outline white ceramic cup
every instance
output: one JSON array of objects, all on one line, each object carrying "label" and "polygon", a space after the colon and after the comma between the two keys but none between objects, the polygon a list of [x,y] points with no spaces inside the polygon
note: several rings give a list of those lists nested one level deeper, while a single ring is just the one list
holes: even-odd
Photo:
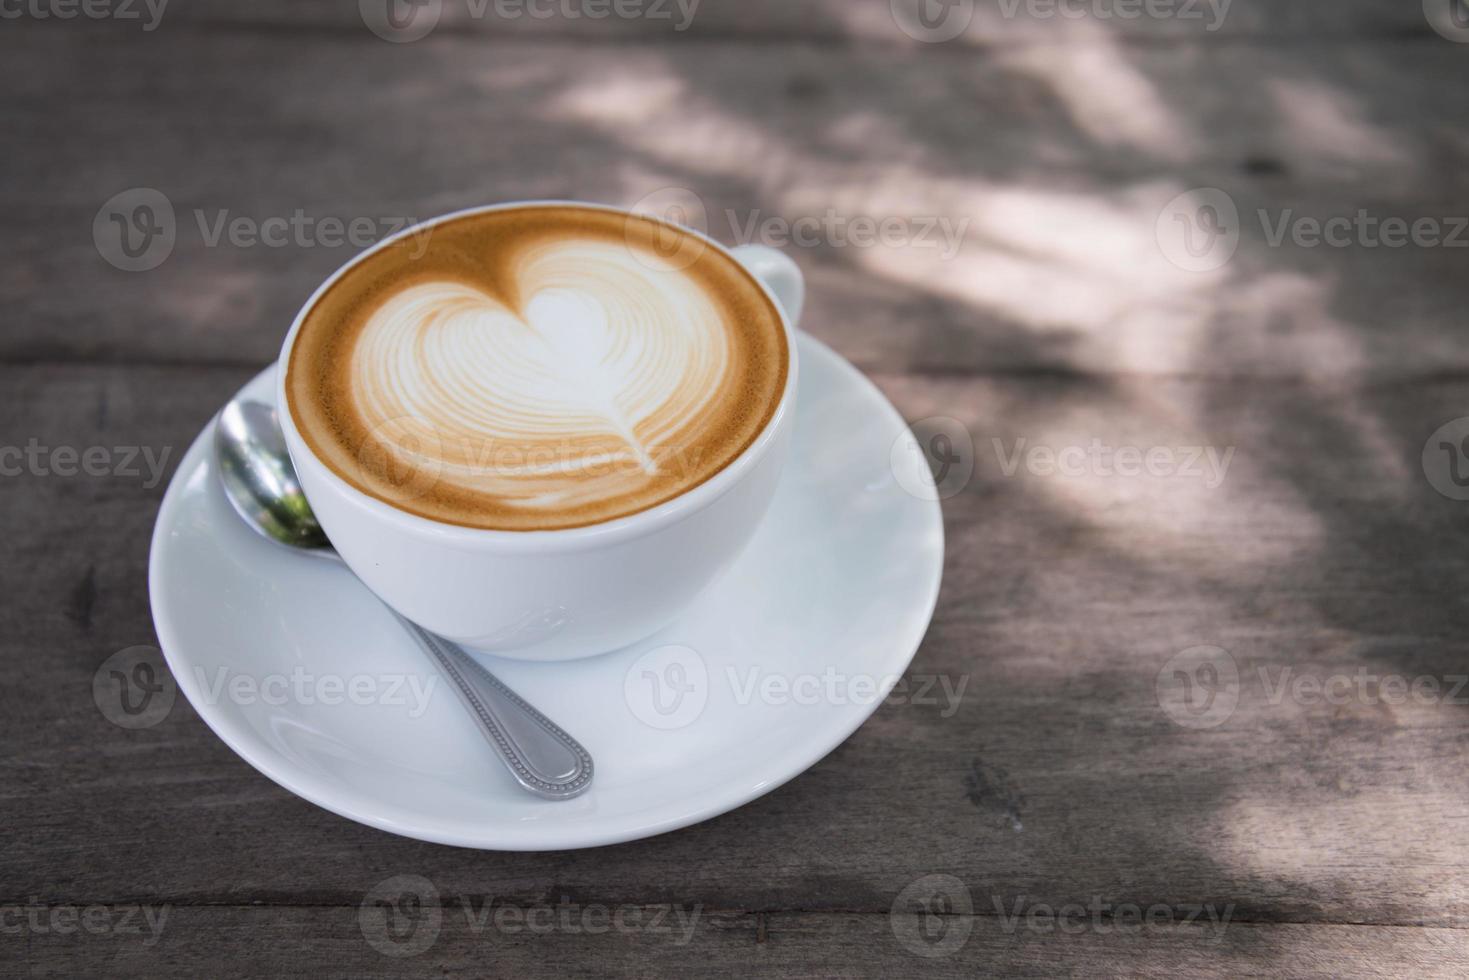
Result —
[{"label": "white ceramic cup", "polygon": [[405,617],[474,651],[525,660],[564,660],[596,655],[625,647],[661,629],[728,567],[748,543],[772,499],[789,449],[798,377],[796,326],[804,301],[804,280],[793,260],[764,245],[729,249],[695,232],[689,232],[748,269],[781,311],[789,355],[785,389],[767,426],[741,455],[710,479],[668,502],[634,515],[583,528],[529,532],[482,530],[446,524],[402,511],[351,486],[312,454],[291,416],[284,386],[289,354],[308,311],[332,284],[366,256],[444,221],[501,209],[541,205],[594,206],[573,202],[522,202],[456,212],[402,231],[356,257],[320,286],[296,317],[282,351],[276,389],[281,424],[300,482],[318,519],[345,562],[370,589]]}]

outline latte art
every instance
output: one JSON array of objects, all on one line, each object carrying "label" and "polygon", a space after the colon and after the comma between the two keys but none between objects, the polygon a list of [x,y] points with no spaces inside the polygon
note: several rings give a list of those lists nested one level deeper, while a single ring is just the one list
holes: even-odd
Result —
[{"label": "latte art", "polygon": [[[679,442],[719,396],[728,374],[728,339],[717,310],[693,281],[651,273],[623,247],[591,241],[551,244],[524,258],[516,280],[529,299],[521,316],[484,291],[454,282],[424,283],[391,297],[368,321],[352,353],[351,375],[356,402],[369,431],[389,434],[403,461],[415,469],[439,468],[439,478],[469,491],[494,494],[525,510],[579,507],[597,499],[625,495],[659,472],[659,456]],[[502,451],[484,458],[493,445]]]},{"label": "latte art", "polygon": [[433,227],[421,260],[387,248],[349,270],[308,313],[288,363],[287,390],[293,416],[312,450],[350,483],[402,509],[451,523],[508,530],[545,530],[596,523],[655,506],[707,480],[739,455],[767,423],[785,387],[786,343],[778,315],[748,273],[721,252],[680,231],[703,252],[695,263],[667,261],[658,245],[669,226],[595,209],[549,207],[485,213]]}]

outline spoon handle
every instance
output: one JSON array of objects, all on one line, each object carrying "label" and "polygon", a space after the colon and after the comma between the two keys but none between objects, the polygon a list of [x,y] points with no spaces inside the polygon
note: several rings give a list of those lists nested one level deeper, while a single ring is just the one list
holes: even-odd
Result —
[{"label": "spoon handle", "polygon": [[585,748],[552,721],[535,709],[464,651],[394,612],[394,614],[428,655],[438,664],[482,731],[518,782],[531,793],[552,800],[566,800],[582,794],[589,786],[593,776],[593,760]]}]

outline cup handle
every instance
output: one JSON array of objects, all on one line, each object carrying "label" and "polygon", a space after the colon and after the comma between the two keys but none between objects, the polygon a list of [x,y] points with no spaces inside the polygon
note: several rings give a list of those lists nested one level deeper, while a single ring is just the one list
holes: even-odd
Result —
[{"label": "cup handle", "polygon": [[798,327],[804,307],[806,290],[804,277],[797,264],[785,253],[772,247],[761,245],[744,245],[732,249],[733,256],[752,273],[769,287],[786,314],[793,328]]}]

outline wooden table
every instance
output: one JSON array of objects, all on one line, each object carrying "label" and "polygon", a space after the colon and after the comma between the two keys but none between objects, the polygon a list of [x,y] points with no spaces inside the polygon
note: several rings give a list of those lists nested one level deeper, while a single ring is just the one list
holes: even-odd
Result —
[{"label": "wooden table", "polygon": [[[1451,230],[1469,206],[1468,48],[1432,31],[1418,3],[1237,0],[1220,26],[1182,16],[1051,18],[1036,3],[981,3],[964,33],[942,44],[914,39],[886,0],[707,0],[684,32],[672,18],[510,17],[447,0],[437,29],[414,44],[379,40],[351,2],[177,0],[154,25],[121,17],[1,20],[0,391],[0,494],[5,846],[0,855],[0,972],[7,976],[504,976],[1464,975],[1469,951],[1468,647],[1468,517],[1439,427],[1469,413],[1466,243],[1378,247],[1357,214]],[[886,706],[823,763],[769,796],[707,824],[626,846],[555,854],[476,853],[403,840],[332,816],[269,782],[217,740],[182,699],[156,725],[123,729],[93,695],[94,674],[118,650],[156,644],[146,590],[147,543],[163,488],[134,450],[174,463],[226,396],[272,358],[291,316],[315,285],[353,252],[325,219],[367,219],[365,234],[479,202],[564,196],[629,205],[673,186],[698,194],[715,237],[778,239],[786,221],[823,220],[793,251],[811,279],[807,328],[867,372],[910,420],[956,418],[973,442],[974,476],[944,503],[949,546],[943,597],[909,676],[964,684],[962,697]],[[374,889],[405,874],[428,880],[434,897],[416,914],[440,929],[420,956],[385,956],[364,934]],[[130,188],[153,188],[174,211],[172,252],[124,256],[106,202]],[[692,935],[649,927],[659,906],[698,915]],[[897,219],[889,244],[852,244],[862,219]],[[551,930],[512,927],[546,908],[573,910]],[[1313,243],[1308,222],[1350,217],[1331,244]],[[298,229],[255,243],[248,230],[299,215]],[[582,929],[588,914],[623,913],[622,928]],[[963,229],[952,254],[923,227]]]}]

